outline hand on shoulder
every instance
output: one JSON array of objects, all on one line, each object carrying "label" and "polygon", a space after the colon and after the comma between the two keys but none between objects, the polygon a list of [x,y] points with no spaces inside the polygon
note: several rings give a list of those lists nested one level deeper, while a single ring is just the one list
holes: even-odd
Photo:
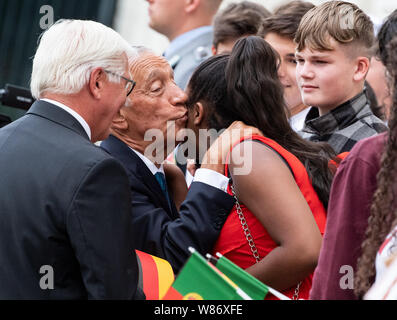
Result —
[{"label": "hand on shoulder", "polygon": [[201,167],[213,170],[218,172],[224,175],[224,167],[227,161],[228,154],[230,153],[232,147],[242,139],[243,137],[255,135],[263,135],[260,130],[254,127],[247,125],[240,121],[235,121],[222,133],[206,152],[203,158]]}]

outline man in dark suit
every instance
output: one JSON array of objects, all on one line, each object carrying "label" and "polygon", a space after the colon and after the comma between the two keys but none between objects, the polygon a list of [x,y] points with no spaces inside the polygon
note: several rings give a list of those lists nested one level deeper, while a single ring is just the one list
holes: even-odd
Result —
[{"label": "man in dark suit", "polygon": [[[203,254],[210,252],[229,213],[234,204],[234,199],[225,192],[229,180],[221,172],[224,166],[213,166],[209,163],[199,169],[183,203],[178,213],[170,187],[165,182],[163,162],[169,152],[173,150],[176,138],[172,131],[178,132],[185,127],[187,119],[187,111],[185,107],[186,95],[173,81],[173,71],[165,59],[141,48],[140,56],[130,64],[130,70],[137,83],[135,90],[113,121],[111,136],[100,145],[124,165],[128,173],[132,200],[132,224],[139,227],[140,232],[133,235],[138,249],[166,259],[170,262],[176,273],[189,256],[188,246],[192,246]],[[153,143],[151,137],[156,137]],[[185,178],[181,174],[183,183]]]},{"label": "man in dark suit", "polygon": [[133,53],[126,42],[113,30],[93,21],[64,20],[55,24],[43,34],[33,62],[31,85],[32,94],[37,100],[25,116],[0,130],[0,299],[124,299],[145,298],[137,288],[138,268],[131,234],[135,232],[130,223],[131,209],[127,175],[121,164],[92,143],[108,137],[111,120],[122,106],[134,83],[129,78],[127,56]]}]

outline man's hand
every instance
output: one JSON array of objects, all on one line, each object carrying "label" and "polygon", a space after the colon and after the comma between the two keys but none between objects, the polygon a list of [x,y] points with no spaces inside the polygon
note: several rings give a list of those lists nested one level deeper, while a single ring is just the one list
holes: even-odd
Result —
[{"label": "man's hand", "polygon": [[224,174],[224,167],[226,163],[228,154],[233,146],[237,143],[244,137],[251,136],[255,134],[263,135],[261,131],[254,127],[245,125],[242,121],[236,121],[231,124],[217,139],[206,152],[203,158],[201,168],[211,169],[219,173]]},{"label": "man's hand", "polygon": [[187,169],[192,176],[194,177],[197,170],[197,167],[195,161],[192,159],[187,159]]}]

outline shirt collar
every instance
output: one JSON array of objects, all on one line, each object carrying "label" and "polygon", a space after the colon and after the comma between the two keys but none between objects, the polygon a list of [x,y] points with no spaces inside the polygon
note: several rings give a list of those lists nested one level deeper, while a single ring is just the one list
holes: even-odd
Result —
[{"label": "shirt collar", "polygon": [[75,111],[69,107],[57,101],[49,99],[42,99],[40,100],[45,101],[54,105],[61,108],[62,109],[67,112],[77,120],[81,125],[87,134],[87,135],[91,141],[91,130],[89,126],[85,120]]},{"label": "shirt collar", "polygon": [[301,111],[293,116],[289,118],[289,122],[294,131],[299,131],[303,128],[305,121],[307,115],[310,110],[310,108],[305,108],[305,109]]},{"label": "shirt collar", "polygon": [[186,45],[186,43],[190,42],[204,34],[210,31],[212,31],[212,26],[204,26],[189,31],[177,37],[172,41],[171,42],[168,47],[164,53],[164,57],[168,60],[168,59],[172,58],[173,55]]},{"label": "shirt collar", "polygon": [[314,107],[311,108],[306,118],[304,131],[312,131],[323,134],[335,132],[336,130],[340,130],[350,125],[362,117],[368,115],[368,112],[371,113],[365,92],[365,90],[356,96],[322,116],[319,116],[318,108]]},{"label": "shirt collar", "polygon": [[145,156],[139,152],[130,147],[129,147],[132,151],[136,153],[136,154],[145,164],[152,173],[154,175],[158,172],[159,172],[165,175],[164,171],[164,167],[162,163],[160,167],[161,168],[157,168],[154,163]]}]

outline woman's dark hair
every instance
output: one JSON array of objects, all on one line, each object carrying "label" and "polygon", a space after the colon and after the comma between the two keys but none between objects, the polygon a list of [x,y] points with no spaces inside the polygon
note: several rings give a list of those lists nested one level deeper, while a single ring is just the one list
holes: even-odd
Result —
[{"label": "woman's dark hair", "polygon": [[[381,167],[377,177],[377,188],[374,194],[368,221],[368,225],[362,247],[362,252],[357,264],[357,269],[354,282],[355,294],[360,298],[367,292],[374,280],[375,270],[375,261],[377,252],[388,234],[397,224],[397,124],[397,57],[395,53],[397,52],[397,35],[388,43],[382,45],[383,50],[387,50],[389,53],[380,52],[381,56],[387,57],[386,67],[391,77],[389,80],[389,85],[393,95],[393,101],[390,114],[388,139],[381,160]],[[397,30],[397,18],[394,21],[394,27],[388,30]],[[389,27],[392,25],[389,20]]]},{"label": "woman's dark hair", "polygon": [[246,124],[258,128],[267,137],[275,141],[298,158],[304,165],[312,181],[313,186],[326,209],[333,175],[328,166],[328,161],[335,156],[333,149],[328,144],[310,142],[303,139],[292,129],[288,121],[288,113],[284,98],[283,87],[278,77],[279,56],[263,39],[257,36],[249,36],[238,41],[234,47],[230,55],[220,55],[212,57],[200,65],[193,74],[188,86],[188,107],[192,107],[196,102],[202,102],[207,108],[208,115],[207,119],[209,127],[219,130],[229,127],[234,121],[242,121]]},{"label": "woman's dark hair", "polygon": [[[389,15],[381,27],[378,33],[377,38],[377,45],[378,47],[377,52],[377,56],[381,59],[382,63],[386,66],[388,65],[389,53],[386,47],[390,42],[393,37],[397,34],[397,8]],[[391,54],[395,54],[395,52],[391,52]]]}]

